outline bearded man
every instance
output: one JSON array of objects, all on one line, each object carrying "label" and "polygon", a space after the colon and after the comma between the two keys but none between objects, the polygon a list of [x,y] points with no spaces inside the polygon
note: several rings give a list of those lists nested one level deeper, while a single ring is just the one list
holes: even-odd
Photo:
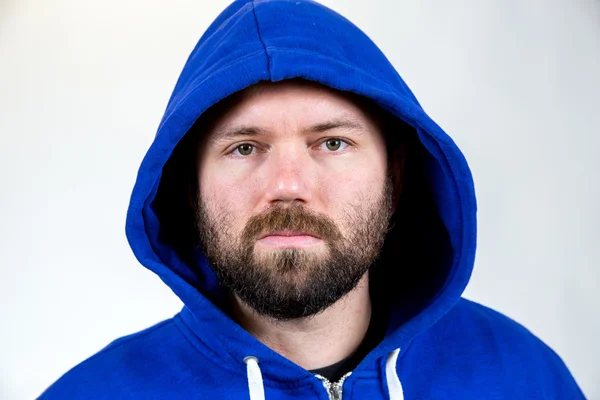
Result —
[{"label": "bearded man", "polygon": [[140,168],[127,217],[127,236],[138,261],[158,275],[186,305],[179,314],[146,330],[117,340],[66,374],[42,395],[42,399],[184,398],[189,399],[578,399],[584,396],[559,356],[520,325],[492,310],[461,298],[473,268],[476,237],[476,203],[471,174],[465,159],[450,137],[425,113],[405,83],[377,47],[360,30],[338,14],[312,1],[267,0],[235,1],[212,24],[196,46],[182,72],[154,140]]}]

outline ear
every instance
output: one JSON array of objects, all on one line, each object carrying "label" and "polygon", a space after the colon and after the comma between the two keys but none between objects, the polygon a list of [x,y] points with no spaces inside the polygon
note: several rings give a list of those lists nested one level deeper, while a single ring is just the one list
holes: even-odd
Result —
[{"label": "ear", "polygon": [[398,202],[403,189],[405,158],[406,146],[402,143],[398,143],[392,152],[390,161],[389,166],[392,179],[393,187],[393,207],[392,211],[395,212],[397,208]]}]

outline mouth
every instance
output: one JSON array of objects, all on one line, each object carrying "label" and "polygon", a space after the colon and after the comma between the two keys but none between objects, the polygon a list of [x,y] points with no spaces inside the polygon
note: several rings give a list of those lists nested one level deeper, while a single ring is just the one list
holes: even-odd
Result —
[{"label": "mouth", "polygon": [[298,231],[284,230],[277,230],[272,232],[264,233],[259,239],[259,240],[270,236],[293,237],[302,236],[308,236],[316,238],[320,238],[315,235],[305,232]]},{"label": "mouth", "polygon": [[268,246],[280,247],[301,246],[308,246],[315,245],[322,242],[322,239],[306,232],[283,230],[285,231],[272,231],[261,236],[258,240],[258,242]]}]

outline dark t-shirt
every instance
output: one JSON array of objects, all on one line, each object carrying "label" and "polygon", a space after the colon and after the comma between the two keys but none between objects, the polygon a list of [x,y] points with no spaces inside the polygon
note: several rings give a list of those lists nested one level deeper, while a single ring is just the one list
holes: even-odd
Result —
[{"label": "dark t-shirt", "polygon": [[323,376],[331,382],[337,382],[342,376],[351,371],[363,360],[365,356],[379,344],[385,335],[385,319],[380,316],[379,314],[374,312],[371,317],[370,325],[364,338],[361,344],[356,351],[346,358],[329,366],[309,371],[309,372]]}]

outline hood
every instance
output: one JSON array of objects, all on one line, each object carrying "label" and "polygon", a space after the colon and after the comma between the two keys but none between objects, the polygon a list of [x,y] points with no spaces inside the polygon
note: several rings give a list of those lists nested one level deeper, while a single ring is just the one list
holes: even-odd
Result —
[{"label": "hood", "polygon": [[[189,57],[177,82],[153,142],[141,164],[127,213],[126,232],[130,245],[140,263],[158,275],[185,304],[184,310],[212,348],[223,349],[224,357],[230,359],[251,355],[268,360],[262,367],[291,368],[289,362],[261,344],[228,317],[215,275],[201,252],[168,236],[178,215],[165,214],[163,206],[176,196],[177,179],[168,179],[171,159],[185,143],[184,136],[210,107],[228,96],[260,81],[276,81],[295,78],[304,79],[367,98],[409,128],[410,144],[407,151],[403,192],[395,215],[394,228],[389,232],[372,281],[372,294],[380,296],[388,311],[388,326],[385,339],[360,365],[367,364],[397,348],[408,345],[412,339],[435,323],[457,303],[469,280],[474,262],[476,235],[476,204],[472,176],[463,155],[452,140],[424,111],[408,87],[384,55],[366,35],[345,18],[316,2],[291,0],[241,0],[233,3],[220,14],[203,35]],[[171,204],[172,213],[177,214],[178,204]],[[296,372],[288,368],[290,378]],[[390,130],[387,135],[400,134]]]}]

